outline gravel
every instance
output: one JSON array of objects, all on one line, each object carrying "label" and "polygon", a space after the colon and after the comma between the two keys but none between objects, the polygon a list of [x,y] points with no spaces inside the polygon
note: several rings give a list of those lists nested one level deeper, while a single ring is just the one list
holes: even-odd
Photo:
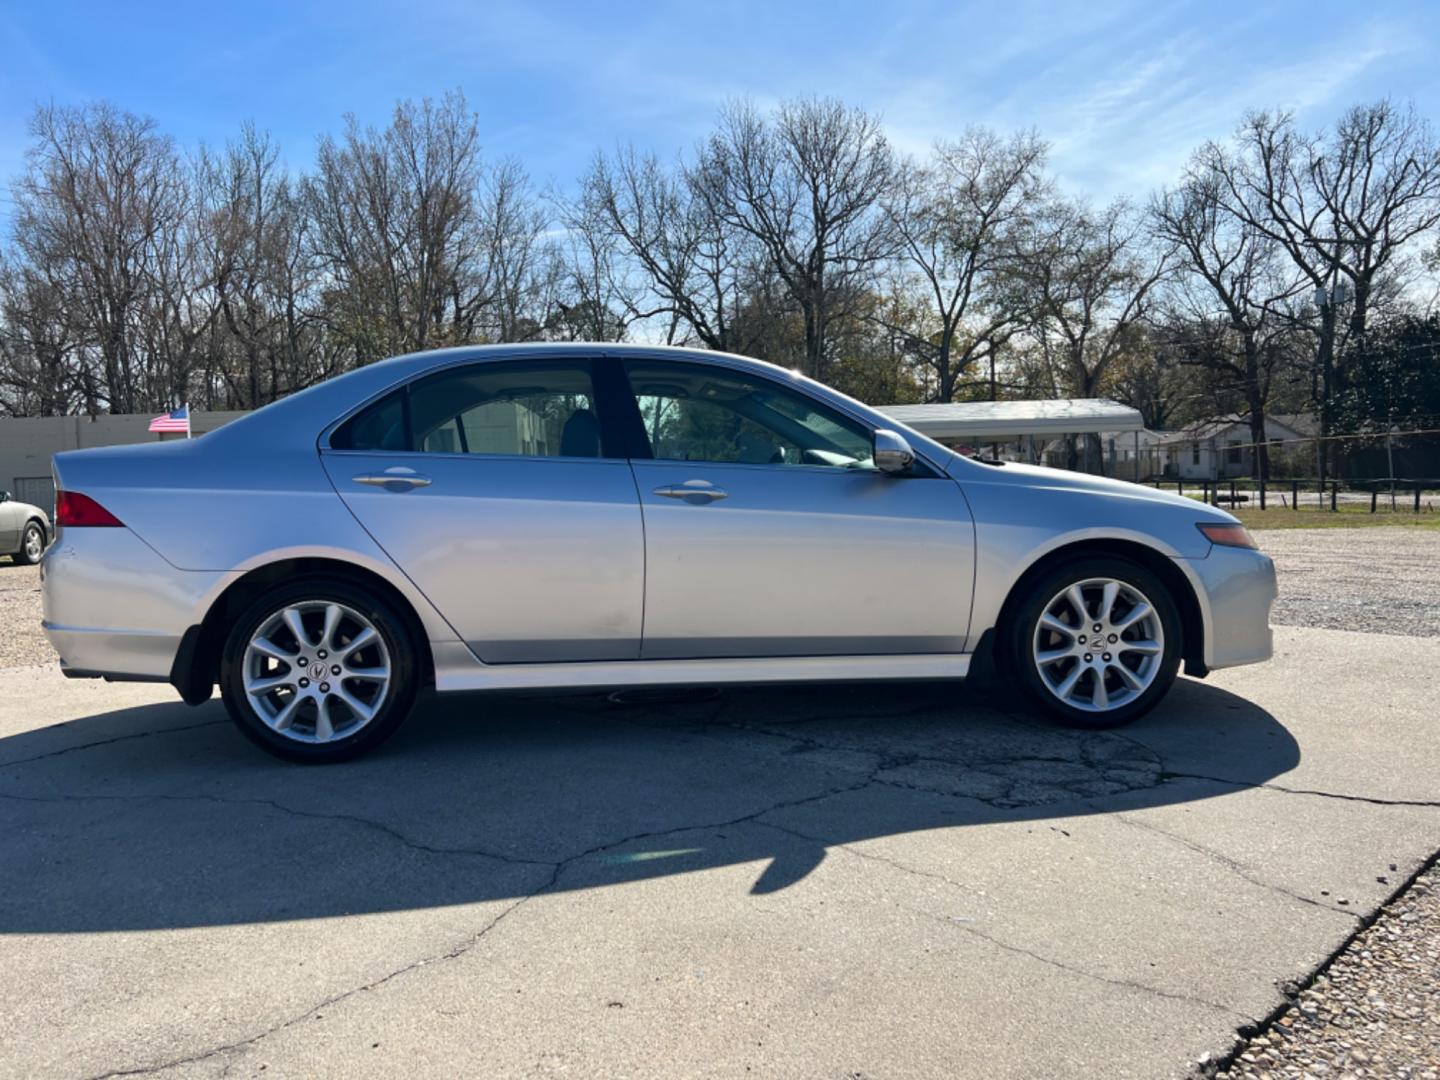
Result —
[{"label": "gravel", "polygon": [[0,668],[54,663],[58,659],[40,629],[41,604],[38,566],[23,566],[14,564],[7,558],[0,558]]},{"label": "gravel", "polygon": [[1280,580],[1280,596],[1272,612],[1272,624],[1440,638],[1440,531],[1394,527],[1375,527],[1362,529],[1328,528],[1253,531],[1260,547],[1275,560]]},{"label": "gravel", "polygon": [[1376,922],[1358,936],[1271,1026],[1250,1040],[1217,1076],[1223,1080],[1305,1077],[1363,1078],[1390,1077],[1436,1080],[1440,1077],[1440,919],[1440,875],[1431,870],[1383,910]]}]

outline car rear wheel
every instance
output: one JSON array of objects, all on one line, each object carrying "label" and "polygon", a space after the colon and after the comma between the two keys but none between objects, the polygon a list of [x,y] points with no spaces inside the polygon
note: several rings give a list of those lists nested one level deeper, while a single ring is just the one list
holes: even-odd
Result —
[{"label": "car rear wheel", "polygon": [[1181,628],[1176,606],[1162,580],[1145,568],[1122,558],[1094,557],[1071,561],[1046,572],[1025,586],[1026,592],[1004,627],[1007,666],[1034,705],[1049,715],[1075,727],[1100,728],[1122,725],[1150,711],[1164,696],[1176,678],[1181,650]]},{"label": "car rear wheel", "polygon": [[45,549],[45,532],[42,526],[37,522],[31,521],[26,526],[22,534],[21,546],[15,555],[15,561],[22,565],[29,565],[38,562]]},{"label": "car rear wheel", "polygon": [[291,760],[312,763],[340,761],[368,752],[394,733],[413,707],[418,687],[415,643],[406,623],[381,599],[347,582],[298,582],[274,590],[253,603],[234,624],[224,646],[220,676],[222,695],[230,715],[247,737],[272,753]]}]

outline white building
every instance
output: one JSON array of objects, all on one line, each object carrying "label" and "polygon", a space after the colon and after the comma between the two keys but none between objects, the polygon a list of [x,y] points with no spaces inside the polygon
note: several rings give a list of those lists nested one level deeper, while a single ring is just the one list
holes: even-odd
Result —
[{"label": "white building", "polygon": [[[1254,445],[1247,417],[1225,417],[1180,431],[1153,433],[1160,437],[1156,440],[1158,475],[1179,479],[1210,480],[1248,477],[1256,475]],[[1307,415],[1292,415],[1265,418],[1265,440],[1272,445],[1272,460],[1275,451],[1297,454],[1302,451],[1313,432],[1313,422]]]},{"label": "white building", "polygon": [[[1059,399],[1055,400],[1020,400],[881,406],[878,410],[927,436],[964,453],[993,452],[1003,459],[1062,466],[1068,463],[1067,437],[1101,435],[1102,459],[1089,460],[1090,439],[1078,439],[1078,465],[1082,470],[1134,478],[1134,451],[1145,432],[1140,411],[1107,399]],[[1107,447],[1123,444],[1130,448],[1129,469],[1115,473]]]}]

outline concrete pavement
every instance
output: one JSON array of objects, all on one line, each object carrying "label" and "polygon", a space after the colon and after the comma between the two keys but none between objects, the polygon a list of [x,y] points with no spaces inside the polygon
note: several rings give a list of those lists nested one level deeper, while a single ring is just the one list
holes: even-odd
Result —
[{"label": "concrete pavement", "polygon": [[218,703],[188,710],[164,687],[67,682],[49,667],[0,670],[0,1076],[257,1075],[1162,1077],[1183,1075],[1281,1002],[1284,985],[1307,975],[1440,846],[1440,759],[1433,680],[1440,639],[1279,628],[1274,663],[1181,683],[1157,713],[1117,733],[1072,733],[1008,713],[1005,701],[949,686],[746,689],[684,702],[615,704],[593,697],[492,697],[430,702],[378,755],[346,766],[310,770],[270,760],[232,731]]}]

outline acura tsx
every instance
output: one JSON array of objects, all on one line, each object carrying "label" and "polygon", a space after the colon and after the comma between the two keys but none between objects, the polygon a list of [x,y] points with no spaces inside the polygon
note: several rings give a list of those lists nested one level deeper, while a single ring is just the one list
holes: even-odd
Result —
[{"label": "acura tsx", "polygon": [[1190,675],[1270,657],[1269,609],[1276,593],[1273,566],[1231,514],[1186,498],[1103,477],[964,457],[823,385],[766,363],[730,355],[646,346],[534,345],[446,349],[380,361],[290,396],[195,440],[67,452],[55,456],[58,536],[41,561],[45,629],[67,676],[170,682],[191,705],[208,699],[216,684],[238,728],[265,749],[298,761],[336,761],[372,749],[397,729],[422,691],[963,678],[980,661],[997,665],[1006,688],[1062,722],[1099,728],[1141,716],[1165,695],[1183,664]]}]

